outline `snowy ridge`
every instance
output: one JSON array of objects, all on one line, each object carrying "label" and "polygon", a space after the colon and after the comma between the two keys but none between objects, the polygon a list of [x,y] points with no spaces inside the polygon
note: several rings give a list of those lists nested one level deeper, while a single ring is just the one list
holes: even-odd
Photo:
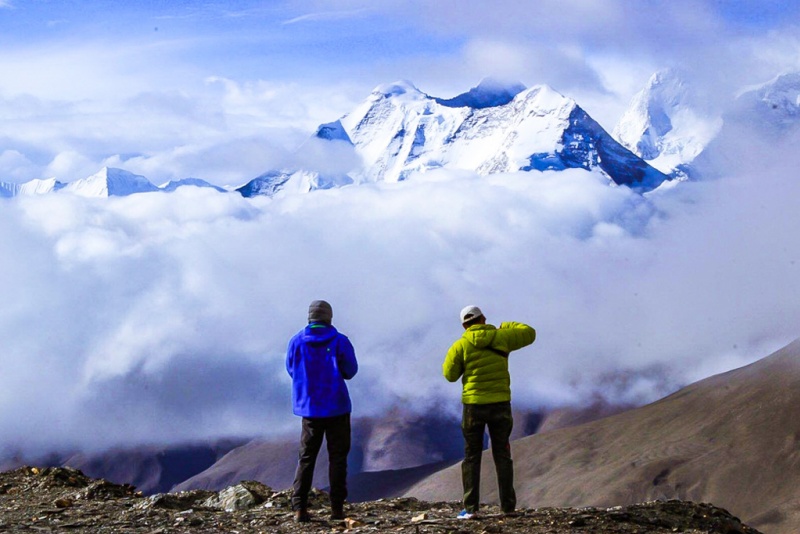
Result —
[{"label": "snowy ridge", "polygon": [[780,135],[796,127],[800,119],[800,72],[782,74],[762,85],[743,91],[737,98],[733,114],[738,119],[752,123],[758,127],[762,133],[769,135]]},{"label": "snowy ridge", "polygon": [[307,193],[314,190],[329,189],[346,185],[353,183],[353,179],[346,175],[324,176],[314,171],[299,171],[277,170],[265,173],[235,190],[245,197],[252,197],[261,195],[274,196],[279,193],[285,194],[294,193]]},{"label": "snowy ridge", "polygon": [[181,187],[191,186],[205,188],[211,188],[220,192],[228,192],[223,188],[212,184],[204,180],[197,178],[187,178],[179,180],[174,180],[162,185],[157,189],[167,192],[171,192]]},{"label": "snowy ridge", "polygon": [[0,182],[0,197],[8,197],[42,195],[62,190],[66,192],[82,196],[91,197],[125,196],[136,193],[160,191],[171,192],[180,187],[189,186],[215,189],[220,192],[228,192],[225,189],[198,178],[189,178],[169,182],[158,187],[153,184],[143,176],[137,175],[121,169],[104,167],[97,174],[65,184],[53,178],[45,179],[36,179],[20,184]]},{"label": "snowy ridge", "polygon": [[54,177],[47,179],[36,179],[20,184],[0,182],[0,197],[30,196],[46,194],[63,188],[65,184],[58,181]]}]

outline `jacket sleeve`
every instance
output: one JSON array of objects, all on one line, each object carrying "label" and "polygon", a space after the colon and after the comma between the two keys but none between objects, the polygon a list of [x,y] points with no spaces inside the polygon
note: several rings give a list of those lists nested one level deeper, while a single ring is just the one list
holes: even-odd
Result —
[{"label": "jacket sleeve", "polygon": [[286,358],[285,363],[286,369],[289,375],[289,376],[293,378],[294,358],[294,338],[288,343]]},{"label": "jacket sleeve", "polygon": [[503,322],[497,330],[493,344],[491,345],[507,352],[517,350],[533,343],[536,337],[535,329],[525,324],[516,322]]},{"label": "jacket sleeve", "polygon": [[344,379],[348,380],[355,376],[358,370],[358,365],[353,345],[347,337],[343,335],[340,335],[337,345],[337,365],[341,374]]},{"label": "jacket sleeve", "polygon": [[455,342],[450,348],[447,353],[442,367],[444,376],[448,381],[453,382],[457,381],[462,376],[464,369],[463,348],[460,342]]}]

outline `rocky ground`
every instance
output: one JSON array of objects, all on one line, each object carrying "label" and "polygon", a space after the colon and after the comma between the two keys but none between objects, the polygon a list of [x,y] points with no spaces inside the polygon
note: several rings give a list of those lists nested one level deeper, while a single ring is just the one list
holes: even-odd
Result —
[{"label": "rocky ground", "polygon": [[90,479],[75,469],[23,467],[0,474],[0,532],[133,533],[272,533],[339,532],[358,533],[381,532],[408,533],[492,533],[513,532],[537,534],[586,533],[690,533],[759,534],[725,511],[710,505],[676,501],[653,502],[618,508],[552,509],[521,510],[516,517],[506,517],[494,506],[485,507],[477,520],[456,520],[460,505],[456,502],[430,503],[407,498],[347,504],[345,521],[333,521],[328,518],[327,495],[314,491],[310,500],[312,522],[304,524],[293,523],[288,491],[275,491],[257,482],[244,482],[219,492],[191,491],[145,497],[131,486]]}]

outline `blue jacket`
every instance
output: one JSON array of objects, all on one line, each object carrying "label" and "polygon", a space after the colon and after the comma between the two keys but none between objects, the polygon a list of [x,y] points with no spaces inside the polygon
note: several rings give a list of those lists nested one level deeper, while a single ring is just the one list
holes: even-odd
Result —
[{"label": "blue jacket", "polygon": [[351,379],[357,372],[358,366],[353,346],[347,337],[336,330],[333,326],[319,323],[309,325],[299,332],[290,340],[287,351],[286,368],[293,381],[292,397],[294,414],[303,417],[330,417],[347,414],[353,410],[345,380]]}]

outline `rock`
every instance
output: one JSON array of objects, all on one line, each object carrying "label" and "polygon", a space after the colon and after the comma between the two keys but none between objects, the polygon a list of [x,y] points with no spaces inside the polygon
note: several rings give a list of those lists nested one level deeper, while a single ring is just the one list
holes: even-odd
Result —
[{"label": "rock", "polygon": [[217,496],[215,492],[200,490],[192,490],[183,492],[153,495],[145,498],[134,506],[140,509],[159,508],[164,509],[185,511],[201,505],[202,502]]},{"label": "rock", "polygon": [[411,522],[413,523],[417,523],[428,519],[428,514],[424,512],[420,514],[413,517],[412,516]]},{"label": "rock", "polygon": [[228,512],[249,509],[263,501],[243,485],[238,485],[229,487],[223,490],[217,495],[211,497],[204,502],[204,506],[215,508],[220,508]]},{"label": "rock", "polygon": [[249,480],[247,481],[243,481],[239,484],[248,490],[256,499],[258,505],[268,500],[276,492],[261,482]]},{"label": "rock", "polygon": [[74,502],[73,500],[66,498],[60,498],[55,500],[54,505],[57,508],[68,508],[72,506],[73,506]]},{"label": "rock", "polygon": [[352,518],[345,518],[344,521],[345,525],[347,529],[351,529],[360,527],[365,526],[365,523],[359,521]]},{"label": "rock", "polygon": [[92,481],[80,471],[76,469],[65,467],[53,467],[40,470],[36,468],[31,468],[32,473],[42,478],[42,484],[50,486],[62,486],[80,488],[87,487]]},{"label": "rock", "polygon": [[106,499],[120,498],[134,495],[136,493],[134,487],[128,484],[120,485],[112,483],[106,480],[101,479],[92,482],[82,490],[74,495],[75,500],[83,500]]}]

